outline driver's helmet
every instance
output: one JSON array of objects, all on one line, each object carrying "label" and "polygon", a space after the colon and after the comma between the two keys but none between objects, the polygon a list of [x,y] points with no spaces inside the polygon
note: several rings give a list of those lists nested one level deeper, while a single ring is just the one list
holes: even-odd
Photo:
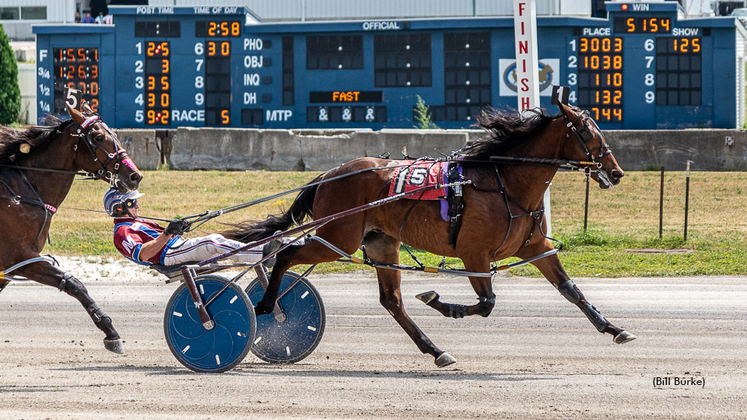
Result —
[{"label": "driver's helmet", "polygon": [[[123,194],[114,188],[110,188],[104,195],[103,200],[104,208],[107,214],[113,217],[118,217],[128,215],[128,208],[132,208],[137,202],[137,198],[138,198],[144,195],[136,190]],[[115,210],[116,205],[122,205],[119,211]]]}]

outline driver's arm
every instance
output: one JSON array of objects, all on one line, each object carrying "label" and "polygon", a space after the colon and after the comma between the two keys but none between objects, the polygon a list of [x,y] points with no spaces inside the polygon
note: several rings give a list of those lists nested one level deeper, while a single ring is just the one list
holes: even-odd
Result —
[{"label": "driver's arm", "polygon": [[146,243],[142,244],[140,251],[140,261],[146,262],[159,253],[159,251],[165,247],[168,241],[174,236],[170,234],[162,233],[153,240]]}]

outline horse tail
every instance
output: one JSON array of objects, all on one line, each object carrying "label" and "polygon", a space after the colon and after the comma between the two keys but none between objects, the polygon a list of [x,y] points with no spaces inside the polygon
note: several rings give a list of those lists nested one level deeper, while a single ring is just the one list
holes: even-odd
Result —
[{"label": "horse tail", "polygon": [[[247,221],[237,224],[231,229],[221,233],[227,238],[247,243],[259,240],[267,237],[278,231],[285,231],[295,223],[301,224],[306,218],[313,216],[312,210],[317,188],[317,184],[303,188],[289,208],[285,213],[277,216],[270,215],[263,221],[259,222],[251,221]],[[313,184],[323,176],[321,175],[308,184]]]}]

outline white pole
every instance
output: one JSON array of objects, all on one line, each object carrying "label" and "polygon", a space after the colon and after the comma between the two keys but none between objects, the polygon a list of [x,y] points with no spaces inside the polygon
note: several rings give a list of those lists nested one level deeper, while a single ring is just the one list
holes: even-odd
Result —
[{"label": "white pole", "polygon": [[538,63],[537,40],[536,11],[535,0],[514,0],[515,41],[516,61],[518,107],[521,112],[535,108],[539,105]]},{"label": "white pole", "polygon": [[[536,5],[536,0],[514,0],[515,44],[516,57],[517,91],[518,108],[521,112],[540,107],[539,92],[539,70],[537,40]],[[551,220],[549,184],[544,197],[545,216],[547,223],[547,235],[552,236]]]}]

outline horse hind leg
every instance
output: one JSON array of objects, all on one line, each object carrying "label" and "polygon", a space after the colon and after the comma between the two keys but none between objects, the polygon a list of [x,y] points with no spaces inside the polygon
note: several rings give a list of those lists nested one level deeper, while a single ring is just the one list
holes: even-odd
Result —
[{"label": "horse hind leg", "polygon": [[[376,268],[377,273],[381,304],[410,337],[422,353],[433,355],[435,364],[439,367],[445,367],[456,363],[456,359],[447,353],[440,350],[425,334],[410,317],[404,308],[401,291],[401,272],[382,268]],[[379,232],[369,232],[364,239],[367,255],[374,261],[386,263],[399,263],[399,240]]]},{"label": "horse hind leg", "polygon": [[[310,265],[325,262],[329,262],[337,260],[340,256],[336,252],[316,241],[309,241],[299,244],[290,245],[275,255],[276,260],[273,266],[269,279],[269,284],[262,298],[254,307],[256,315],[264,315],[272,313],[279,293],[282,279],[287,270],[292,267],[299,264],[306,264]],[[358,238],[352,246],[354,250],[360,242]],[[343,248],[350,247],[347,243]]]},{"label": "horse hind leg", "polygon": [[124,349],[123,344],[119,335],[113,326],[112,320],[96,303],[89,295],[87,290],[81,281],[69,274],[65,273],[49,264],[43,264],[37,263],[24,267],[23,275],[28,278],[47,285],[55,287],[78,300],[83,306],[95,324],[101,331],[105,333],[104,344],[105,348],[110,351],[119,354],[124,354]]}]

